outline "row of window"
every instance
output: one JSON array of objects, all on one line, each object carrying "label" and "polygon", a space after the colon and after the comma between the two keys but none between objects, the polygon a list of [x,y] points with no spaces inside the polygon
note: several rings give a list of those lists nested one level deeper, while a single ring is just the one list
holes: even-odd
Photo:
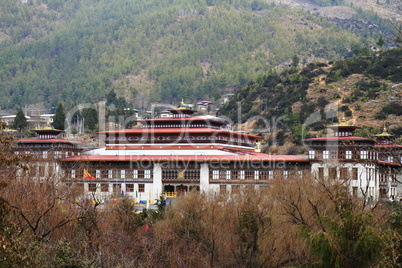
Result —
[{"label": "row of window", "polygon": [[336,151],[338,150],[330,151],[326,150],[322,151],[311,151],[313,150],[309,151],[309,159],[363,159],[378,160],[378,153],[376,152],[368,151],[364,150],[360,151],[349,151],[351,150],[343,151]]},{"label": "row of window", "polygon": [[206,124],[170,124],[168,125],[144,125],[143,128],[199,128],[212,127]]},{"label": "row of window", "polygon": [[[90,175],[96,178],[97,179],[151,179],[153,174],[152,170],[148,169],[143,170],[135,169],[120,169],[122,170],[114,169],[110,170],[102,169],[99,169],[95,170],[89,170]],[[75,169],[71,169],[71,178],[76,178],[77,176],[77,172]],[[86,177],[83,170],[80,170],[80,175],[81,173],[83,178],[85,178]]]},{"label": "row of window", "polygon": [[121,142],[130,141],[143,141],[143,142],[151,140],[162,141],[175,141],[180,139],[181,140],[193,140],[191,141],[200,140],[212,140],[219,141],[240,142],[244,143],[249,141],[243,139],[230,137],[218,136],[190,136],[185,135],[181,136],[155,136],[151,138],[151,137],[144,136],[140,137],[139,136],[131,137],[112,137],[110,136],[105,139],[110,142],[115,141],[123,141]]},{"label": "row of window", "polygon": [[[328,168],[328,177],[333,179],[337,178],[345,180],[350,179],[357,180],[359,177],[359,172],[358,168],[352,168],[351,171],[351,175],[348,167],[338,167],[340,168],[332,167],[334,168]],[[324,169],[323,167],[319,167],[317,172],[318,178],[324,178]],[[338,174],[338,170],[339,169],[339,176]]]},{"label": "row of window", "polygon": [[18,146],[18,148],[54,148],[75,148],[75,146],[71,144],[59,144],[55,145],[50,143],[40,143],[36,144],[28,143],[27,144],[23,143],[19,143]]},{"label": "row of window", "polygon": [[380,160],[386,161],[389,162],[394,162],[395,158],[397,162],[398,163],[402,163],[402,155],[398,161],[398,157],[390,156],[383,156],[379,158],[381,159]]},{"label": "row of window", "polygon": [[200,179],[200,170],[198,169],[189,169],[185,170],[163,170],[162,173],[162,181],[179,180],[184,180],[199,181]]},{"label": "row of window", "polygon": [[353,132],[335,132],[334,136],[338,137],[342,137],[353,136]]},{"label": "row of window", "polygon": [[[210,178],[213,180],[271,180],[275,177],[279,177],[287,179],[289,176],[289,171],[287,170],[231,170],[210,170]],[[303,170],[297,171],[299,176],[303,176]]]},{"label": "row of window", "polygon": [[397,182],[396,174],[380,173],[379,179],[380,183],[385,184],[387,184],[389,181],[390,178],[390,183],[394,184],[398,183]]},{"label": "row of window", "polygon": [[46,165],[41,164],[39,165],[34,165],[30,166],[28,170],[25,172],[29,172],[29,176],[34,177],[44,177],[45,175],[50,176],[54,175],[54,167],[52,164]]},{"label": "row of window", "polygon": [[[88,191],[90,192],[94,192],[99,191],[105,193],[109,193],[110,191],[111,190],[111,192],[116,194],[120,194],[125,192],[130,193],[134,192],[135,188],[135,184],[131,183],[125,183],[124,185],[120,184],[116,184],[98,183],[88,183]],[[145,184],[138,184],[138,192],[141,193],[145,192]],[[111,189],[109,187],[111,184]]]},{"label": "row of window", "polygon": [[[74,152],[52,151],[15,151],[15,154],[18,155],[24,155],[22,154],[29,155],[40,155],[43,159],[52,158],[59,158],[73,156],[76,154]],[[80,155],[80,153],[77,153],[77,155]]]}]

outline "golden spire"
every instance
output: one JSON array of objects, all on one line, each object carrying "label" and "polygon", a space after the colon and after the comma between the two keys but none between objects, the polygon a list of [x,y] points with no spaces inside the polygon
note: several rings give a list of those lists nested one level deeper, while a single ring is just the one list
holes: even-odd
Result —
[{"label": "golden spire", "polygon": [[341,120],[342,123],[346,123],[346,119],[345,114],[344,114]]},{"label": "golden spire", "polygon": [[394,136],[389,133],[388,132],[386,125],[384,123],[383,132],[381,134],[375,135],[373,136],[380,137],[392,137]]},{"label": "golden spire", "polygon": [[184,102],[183,97],[181,103],[179,107],[181,109],[185,109],[186,108]]},{"label": "golden spire", "polygon": [[46,126],[41,128],[44,130],[53,130],[52,125],[51,127],[51,123],[52,122],[48,121],[46,122]]},{"label": "golden spire", "polygon": [[383,133],[388,133],[388,131],[386,125],[384,123]]},{"label": "golden spire", "polygon": [[254,150],[255,152],[260,153],[261,151],[261,142],[259,141],[257,142],[256,143],[256,148]]}]

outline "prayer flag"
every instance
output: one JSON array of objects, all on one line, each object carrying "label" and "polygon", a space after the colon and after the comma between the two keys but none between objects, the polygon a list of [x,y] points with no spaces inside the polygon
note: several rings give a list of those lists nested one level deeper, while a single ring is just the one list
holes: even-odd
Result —
[{"label": "prayer flag", "polygon": [[95,180],[95,176],[94,178],[90,173],[85,170],[84,171],[84,178],[87,179]]}]

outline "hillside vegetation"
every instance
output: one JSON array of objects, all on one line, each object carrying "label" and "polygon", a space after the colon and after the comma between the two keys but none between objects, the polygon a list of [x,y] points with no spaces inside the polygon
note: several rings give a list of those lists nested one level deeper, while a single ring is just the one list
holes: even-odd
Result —
[{"label": "hillside vegetation", "polygon": [[[402,83],[402,53],[402,49],[392,49],[377,55],[369,54],[329,63],[312,63],[301,69],[291,68],[281,73],[272,72],[257,79],[238,90],[232,99],[223,106],[219,113],[227,116],[238,123],[238,108],[240,102],[242,114],[242,123],[258,116],[261,120],[253,122],[256,128],[263,127],[261,121],[271,122],[271,118],[285,116],[278,129],[290,130],[294,144],[300,143],[306,133],[319,134],[325,130],[325,125],[336,122],[344,115],[349,123],[362,127],[357,135],[368,136],[379,133],[386,124],[395,135],[402,135]],[[311,122],[309,118],[312,114],[318,112],[322,119]],[[306,128],[303,132],[303,126],[306,122]]]},{"label": "hillside vegetation", "polygon": [[113,1],[77,0],[67,1],[32,0],[24,1],[0,0],[1,7],[0,16],[0,79],[1,109],[10,109],[36,103],[43,103],[47,106],[55,106],[61,100],[69,105],[73,103],[99,101],[112,89],[140,108],[150,101],[173,102],[182,97],[191,102],[205,98],[216,100],[229,89],[244,84],[275,67],[289,65],[293,56],[298,55],[301,64],[320,59],[336,59],[348,54],[355,43],[374,44],[379,33],[364,32],[352,33],[321,17],[317,17],[306,11],[276,5],[265,1],[163,0],[136,1],[118,0]]}]

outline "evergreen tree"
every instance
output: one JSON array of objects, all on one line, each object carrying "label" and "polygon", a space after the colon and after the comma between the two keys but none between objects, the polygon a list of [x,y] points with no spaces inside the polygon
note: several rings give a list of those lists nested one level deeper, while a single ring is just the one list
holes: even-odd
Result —
[{"label": "evergreen tree", "polygon": [[297,67],[300,61],[300,58],[296,55],[295,54],[292,58],[292,61],[291,66],[295,68]]},{"label": "evergreen tree", "polygon": [[17,113],[13,123],[12,126],[15,129],[20,131],[21,133],[28,125],[26,118],[21,108],[20,108]]},{"label": "evergreen tree", "polygon": [[113,105],[117,106],[117,101],[118,103],[115,91],[112,88],[107,95],[106,98],[106,106],[108,106],[112,104],[115,104]]},{"label": "evergreen tree", "polygon": [[385,43],[384,38],[383,40],[383,35],[380,35],[380,36],[376,44],[381,48],[382,48],[382,47]]},{"label": "evergreen tree", "polygon": [[97,111],[93,108],[86,108],[88,109],[84,109],[82,113],[83,113],[84,123],[85,128],[90,130],[93,131],[95,130],[98,123],[98,115]]},{"label": "evergreen tree", "polygon": [[66,117],[63,105],[60,102],[56,108],[55,114],[53,118],[53,126],[55,129],[64,130],[65,128],[65,123]]}]

